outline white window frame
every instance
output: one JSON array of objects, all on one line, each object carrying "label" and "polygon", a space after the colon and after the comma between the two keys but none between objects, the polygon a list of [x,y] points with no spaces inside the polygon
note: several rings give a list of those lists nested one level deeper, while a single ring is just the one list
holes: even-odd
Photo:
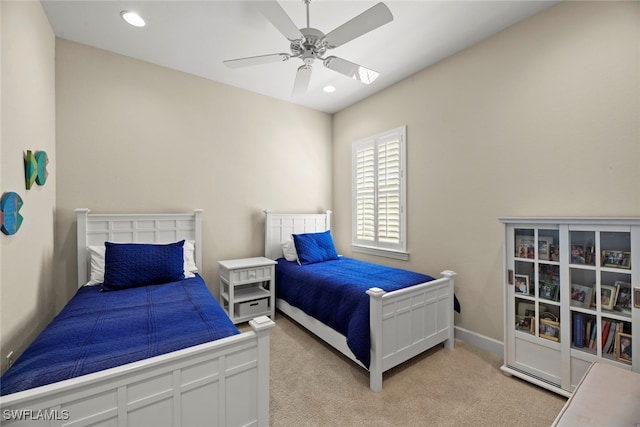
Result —
[{"label": "white window frame", "polygon": [[[402,260],[408,260],[409,256],[406,243],[406,130],[406,126],[402,126],[352,143],[352,251],[356,252]],[[357,157],[359,151],[371,147],[376,148],[379,144],[388,142],[398,139],[400,150],[400,181],[399,196],[400,206],[399,243],[395,244],[380,242],[377,235],[377,221],[374,227],[375,231],[374,241],[361,240],[357,238]],[[374,162],[375,176],[374,205],[377,218],[378,202],[378,190],[377,186],[378,164]],[[377,150],[374,151],[377,161]]]}]

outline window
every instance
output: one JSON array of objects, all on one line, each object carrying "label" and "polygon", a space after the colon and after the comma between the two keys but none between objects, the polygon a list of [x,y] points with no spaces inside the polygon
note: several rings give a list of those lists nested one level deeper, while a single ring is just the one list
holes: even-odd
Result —
[{"label": "window", "polygon": [[354,143],[352,149],[352,247],[353,251],[407,260],[408,256],[406,251],[405,198],[405,170],[406,128],[402,127]]}]

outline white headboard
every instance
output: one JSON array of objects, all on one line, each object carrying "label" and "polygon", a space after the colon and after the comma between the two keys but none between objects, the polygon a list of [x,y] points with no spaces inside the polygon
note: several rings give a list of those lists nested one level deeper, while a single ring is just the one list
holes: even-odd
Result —
[{"label": "white headboard", "polygon": [[283,213],[275,213],[265,209],[266,218],[265,225],[265,257],[275,260],[283,256],[281,245],[284,241],[291,240],[291,234],[322,232],[330,229],[330,217],[332,212],[328,210],[323,213],[317,214]]},{"label": "white headboard", "polygon": [[195,240],[195,257],[196,265],[201,269],[202,253],[201,255],[202,242],[201,209],[195,209],[192,213],[164,214],[91,214],[90,209],[84,208],[75,209],[77,220],[78,287],[82,286],[88,282],[90,277],[88,246],[101,245],[106,241],[125,243],[168,243],[183,240]]}]

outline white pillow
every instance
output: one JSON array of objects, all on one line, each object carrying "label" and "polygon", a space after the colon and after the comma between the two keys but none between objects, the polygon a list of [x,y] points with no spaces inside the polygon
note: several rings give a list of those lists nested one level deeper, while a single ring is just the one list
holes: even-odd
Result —
[{"label": "white pillow", "polygon": [[194,273],[198,272],[198,268],[195,262],[195,241],[191,240],[186,240],[183,247],[184,257],[184,272],[185,278],[195,277]]},{"label": "white pillow", "polygon": [[281,242],[281,246],[283,251],[284,258],[288,261],[297,261],[298,257],[296,249],[293,241],[291,240],[287,240],[289,241]]},{"label": "white pillow", "polygon": [[[90,279],[86,286],[92,286],[104,283],[105,261],[105,245],[101,246],[89,246],[88,249],[90,260]],[[195,241],[186,239],[183,247],[184,257],[184,274],[185,278],[190,278],[195,277],[195,273],[199,271],[195,263]]]},{"label": "white pillow", "polygon": [[104,282],[105,258],[105,246],[104,245],[100,246],[89,246],[88,248],[90,259],[90,270],[91,268],[90,281],[86,284],[91,286],[100,284]]}]

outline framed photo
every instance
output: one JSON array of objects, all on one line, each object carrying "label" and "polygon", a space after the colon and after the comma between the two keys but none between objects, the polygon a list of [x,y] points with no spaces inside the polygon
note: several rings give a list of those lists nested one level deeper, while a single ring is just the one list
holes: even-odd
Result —
[{"label": "framed photo", "polygon": [[522,316],[516,315],[516,320],[515,329],[518,330],[529,332],[531,332],[532,326],[532,321],[533,317],[529,316]]},{"label": "framed photo", "polygon": [[554,283],[544,282],[540,281],[539,284],[539,297],[549,300],[555,301],[559,301],[559,285]]},{"label": "framed photo", "polygon": [[585,264],[585,258],[584,247],[581,245],[571,245],[570,262],[572,264]]},{"label": "framed photo", "polygon": [[616,358],[621,361],[630,364],[632,363],[632,335],[620,332],[616,333],[616,351],[615,349]]},{"label": "framed photo", "polygon": [[553,238],[548,236],[538,236],[538,259],[543,260],[551,260],[552,249],[553,245]]},{"label": "framed photo", "polygon": [[516,254],[515,254],[517,258],[535,258],[535,240],[534,236],[516,236],[515,246]]},{"label": "framed photo", "polygon": [[617,290],[615,286],[605,285],[601,285],[601,303],[602,309],[613,310],[616,298],[616,292]]},{"label": "framed photo", "polygon": [[617,295],[615,299],[614,309],[625,312],[631,312],[631,284],[627,282],[620,281],[616,281],[614,285],[617,291]]},{"label": "framed photo", "polygon": [[571,284],[571,305],[577,307],[585,308],[589,308],[591,306],[593,287],[577,284]]},{"label": "framed photo", "polygon": [[550,260],[558,262],[560,259],[560,248],[559,244],[552,244],[550,248]]},{"label": "framed photo", "polygon": [[529,277],[526,275],[515,274],[515,292],[521,294],[526,295],[530,295],[531,293],[529,286]]},{"label": "framed photo", "polygon": [[[535,306],[533,303],[523,302],[519,302],[517,306],[517,315],[525,317],[535,317]],[[540,314],[544,312],[548,309],[545,305],[539,305]]]},{"label": "framed photo", "polygon": [[631,269],[631,253],[626,251],[608,250],[602,250],[602,265],[606,267],[620,268]]},{"label": "framed photo", "polygon": [[551,320],[542,318],[540,318],[539,323],[539,333],[540,337],[544,338],[558,342],[560,341],[560,323],[556,321]]}]

